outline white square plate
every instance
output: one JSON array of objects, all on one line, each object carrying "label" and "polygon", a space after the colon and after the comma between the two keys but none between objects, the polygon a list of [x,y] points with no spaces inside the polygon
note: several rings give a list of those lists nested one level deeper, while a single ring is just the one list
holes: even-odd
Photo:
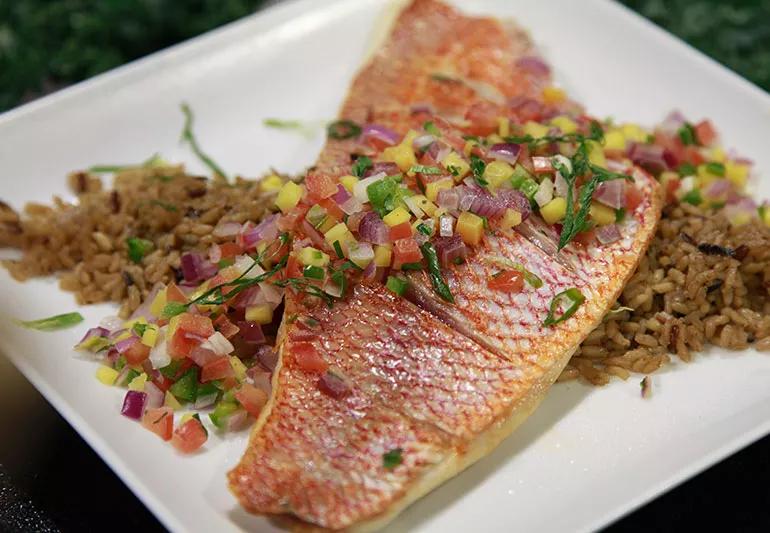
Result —
[{"label": "white square plate", "polygon": [[[48,201],[53,193],[66,195],[64,173],[96,163],[141,161],[155,152],[203,171],[178,141],[182,120],[178,105],[184,99],[197,111],[196,129],[202,145],[226,168],[254,175],[270,166],[295,172],[312,163],[323,142],[263,128],[263,117],[332,119],[363,56],[372,30],[381,29],[384,3],[378,0],[299,0],[267,11],[0,116],[1,198],[19,208],[27,200]],[[585,530],[598,528],[770,431],[770,358],[751,351],[739,354],[713,350],[689,365],[677,364],[654,376],[654,396],[642,401],[637,377],[596,390],[577,384],[557,385],[534,415],[492,454],[406,511],[392,527],[392,531],[415,529],[426,531],[510,530],[537,531]],[[756,161],[759,173],[770,177],[770,96],[617,5],[606,1],[469,0],[457,3],[468,12],[515,18],[531,31],[563,85],[593,113],[652,124],[676,107],[692,118],[712,117],[727,143]],[[245,434],[223,440],[212,436],[205,453],[183,458],[147,430],[119,415],[122,392],[94,381],[94,362],[76,358],[71,350],[84,328],[49,334],[22,330],[0,316],[0,347],[169,529],[180,531],[267,530],[268,521],[242,513],[225,487],[225,473],[244,449]],[[27,319],[73,310],[73,297],[58,290],[53,280],[36,280],[22,286],[0,269],[0,286],[5,312]],[[89,324],[114,311],[109,305],[81,309]],[[756,191],[770,197],[766,182],[757,184]]]}]

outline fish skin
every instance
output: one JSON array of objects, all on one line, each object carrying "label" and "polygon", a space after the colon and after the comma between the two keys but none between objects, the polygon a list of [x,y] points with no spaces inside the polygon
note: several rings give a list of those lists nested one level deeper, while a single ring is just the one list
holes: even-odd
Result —
[{"label": "fish skin", "polygon": [[[638,179],[650,195],[623,228],[626,239],[596,252],[569,245],[557,260],[519,232],[486,236],[484,245],[470,257],[467,266],[451,268],[446,276],[458,302],[453,308],[438,300],[422,274],[413,274],[411,296],[419,306],[395,297],[380,286],[360,285],[332,308],[308,308],[289,294],[285,319],[279,340],[280,361],[273,378],[273,396],[254,427],[248,448],[238,466],[229,473],[230,488],[245,508],[251,512],[294,516],[327,529],[375,529],[385,524],[408,505],[489,452],[533,411],[585,336],[601,321],[645,250],[661,211],[655,184]],[[399,18],[390,41],[356,79],[340,116],[354,121],[380,123],[402,133],[421,119],[403,108],[426,101],[447,117],[464,116],[474,105],[488,103],[475,92],[459,90],[457,99],[446,96],[426,80],[439,64],[448,69],[454,64],[468,68],[468,48],[446,52],[457,28],[494,28],[495,32],[511,32],[491,19],[470,19],[434,0],[415,0]],[[325,361],[344,374],[352,389],[350,395],[335,400],[318,390],[318,375],[305,372],[294,363],[295,339],[306,339],[302,318],[313,315],[324,334],[312,341]],[[545,281],[543,288],[511,295],[486,289],[486,279],[499,269],[484,259],[499,254],[537,273]],[[516,84],[526,76],[506,70],[516,61],[506,45],[496,69],[474,74],[506,97],[531,97],[538,89],[538,81]],[[366,149],[353,140],[328,142],[318,161],[318,170],[338,175],[350,172],[351,154],[366,154]],[[588,299],[571,319],[549,328],[542,326],[552,296],[569,287],[578,287]],[[402,447],[404,463],[390,472],[382,468],[382,452]],[[522,39],[518,54],[531,54],[531,42],[515,31],[488,45],[490,52],[510,40]],[[428,40],[411,25],[423,20],[442,20]],[[418,50],[429,59],[399,64]],[[412,92],[403,88],[403,79],[415,79]],[[554,243],[554,231],[541,237]],[[493,53],[488,61],[499,61]]]}]

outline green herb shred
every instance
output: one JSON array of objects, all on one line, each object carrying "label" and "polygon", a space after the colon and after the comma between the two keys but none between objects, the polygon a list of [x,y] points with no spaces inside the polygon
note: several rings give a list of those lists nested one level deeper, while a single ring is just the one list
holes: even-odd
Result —
[{"label": "green herb shred", "polygon": [[483,176],[486,166],[486,164],[483,159],[474,154],[471,154],[470,159],[470,165],[471,169],[474,179],[478,185],[485,188],[488,184],[487,180],[483,178]]},{"label": "green herb shred", "polygon": [[383,454],[383,467],[387,470],[393,470],[403,462],[403,450],[400,448],[396,448],[388,451]]},{"label": "green herb shred", "polygon": [[443,277],[436,249],[432,243],[427,242],[419,246],[426,261],[429,275],[434,291],[444,300],[451,303],[455,301],[448,285]]},{"label": "green herb shred", "polygon": [[134,237],[130,237],[126,240],[128,251],[128,255],[131,261],[135,263],[140,263],[146,254],[150,252],[154,247],[153,242],[145,239]]},{"label": "green herb shred", "polygon": [[329,124],[327,128],[327,133],[330,138],[337,140],[343,140],[358,137],[361,133],[362,130],[360,126],[351,120],[338,120]]},{"label": "green herb shred", "polygon": [[352,167],[351,171],[353,175],[359,178],[363,176],[366,171],[373,167],[373,164],[370,158],[366,156],[359,156],[356,160]]},{"label": "green herb shred", "polygon": [[435,125],[432,121],[426,121],[423,125],[423,129],[428,133],[436,137],[441,137],[441,133],[440,131]]},{"label": "green herb shred", "polygon": [[182,140],[188,143],[195,154],[213,173],[222,177],[228,180],[228,174],[206,154],[201,149],[195,137],[192,129],[193,125],[193,114],[191,109],[187,103],[181,103],[181,109],[185,116],[185,121],[181,136]]},{"label": "green herb shred", "polygon": [[25,321],[17,320],[17,324],[26,328],[33,329],[40,331],[55,331],[73,326],[83,321],[84,319],[80,313],[76,312],[61,314],[45,318],[35,320]]},{"label": "green herb shred", "polygon": [[[542,324],[547,327],[563,322],[575,314],[575,313],[585,300],[585,298],[579,290],[575,288],[570,288],[558,294],[551,301],[548,314]],[[559,315],[559,308],[564,305],[568,307]]]}]

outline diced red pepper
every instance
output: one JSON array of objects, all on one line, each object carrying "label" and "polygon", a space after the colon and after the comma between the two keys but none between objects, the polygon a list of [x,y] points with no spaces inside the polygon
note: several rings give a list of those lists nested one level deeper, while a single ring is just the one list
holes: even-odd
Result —
[{"label": "diced red pepper", "polygon": [[681,184],[681,180],[677,179],[670,179],[666,184],[666,196],[667,202],[671,203],[676,200],[676,192],[679,188]]},{"label": "diced red pepper", "polygon": [[150,347],[149,347],[141,342],[137,341],[126,350],[123,354],[128,364],[134,366],[140,364],[148,358],[150,354]]},{"label": "diced red pepper", "polygon": [[330,198],[325,198],[318,202],[319,205],[326,209],[327,215],[331,216],[337,221],[343,221],[345,214],[343,210]]},{"label": "diced red pepper", "polygon": [[214,329],[212,321],[208,316],[200,315],[196,315],[189,313],[181,313],[178,324],[178,329],[202,337],[207,338],[214,333]]},{"label": "diced red pepper", "polygon": [[207,432],[199,420],[195,418],[191,418],[185,422],[174,431],[171,440],[172,445],[178,450],[183,453],[191,453],[199,449],[206,441],[208,437]]},{"label": "diced red pepper", "polygon": [[290,350],[293,352],[296,364],[302,369],[309,372],[313,372],[322,373],[329,367],[312,344],[308,342],[293,342]]},{"label": "diced red pepper", "polygon": [[233,242],[227,242],[219,245],[220,249],[221,259],[227,259],[232,258],[239,255],[243,253],[243,249],[237,244]]},{"label": "diced red pepper", "polygon": [[687,146],[684,151],[684,159],[691,164],[697,166],[706,162],[706,158],[702,155],[698,147],[692,146]]},{"label": "diced red pepper", "polygon": [[234,371],[231,365],[228,357],[220,357],[208,363],[202,367],[201,378],[201,382],[205,382],[222,379],[233,376],[234,375]]},{"label": "diced red pepper", "polygon": [[142,425],[146,428],[159,436],[166,441],[170,440],[172,436],[174,415],[172,407],[158,407],[160,408],[149,409],[145,412],[142,418]]},{"label": "diced red pepper", "polygon": [[290,231],[299,227],[309,208],[303,204],[299,204],[284,215],[280,217],[277,223],[278,229],[282,231]]},{"label": "diced red pepper", "polygon": [[213,323],[217,330],[224,336],[229,339],[236,335],[240,330],[240,328],[229,320],[226,315],[223,314],[216,318]]},{"label": "diced red pepper", "polygon": [[395,241],[393,248],[393,252],[394,258],[392,267],[398,269],[404,264],[421,262],[422,258],[422,254],[416,241],[411,238],[406,238]]},{"label": "diced red pepper", "polygon": [[642,202],[644,199],[644,194],[637,188],[632,186],[626,188],[626,208],[628,213],[633,213],[636,209]]},{"label": "diced red pepper", "polygon": [[412,226],[411,226],[408,221],[402,223],[395,226],[390,227],[389,234],[389,241],[396,241],[400,239],[404,239],[408,238],[412,236],[413,232]]},{"label": "diced red pepper", "polygon": [[488,280],[487,285],[489,289],[494,290],[511,293],[518,293],[523,289],[524,283],[524,278],[521,272],[514,270],[507,270],[495,275]]},{"label": "diced red pepper", "polygon": [[183,292],[179,288],[175,283],[170,283],[166,289],[166,298],[167,302],[187,303],[187,299]]},{"label": "diced red pepper", "polygon": [[161,391],[166,392],[174,382],[161,373],[157,371],[155,371],[154,375],[151,380]]},{"label": "diced red pepper", "polygon": [[596,238],[594,229],[589,230],[577,233],[574,238],[574,242],[576,242],[584,246],[589,246],[594,243]]},{"label": "diced red pepper", "polygon": [[312,194],[320,199],[328,198],[337,192],[337,180],[333,177],[329,175],[313,172],[307,174],[305,181],[305,185],[309,194]]},{"label": "diced red pepper", "polygon": [[179,359],[187,357],[193,348],[200,344],[199,342],[192,338],[186,336],[185,331],[177,328],[167,343],[167,351],[172,359]]},{"label": "diced red pepper", "polygon": [[288,259],[285,269],[285,278],[291,278],[302,277],[302,268],[296,256],[291,255]]},{"label": "diced red pepper", "polygon": [[265,391],[247,383],[243,383],[237,392],[235,392],[235,397],[248,413],[255,417],[258,417],[262,409],[267,402],[268,398],[267,394]]},{"label": "diced red pepper", "polygon": [[703,120],[694,126],[696,136],[699,143],[705,146],[709,146],[713,144],[717,137],[717,133],[710,120]]}]

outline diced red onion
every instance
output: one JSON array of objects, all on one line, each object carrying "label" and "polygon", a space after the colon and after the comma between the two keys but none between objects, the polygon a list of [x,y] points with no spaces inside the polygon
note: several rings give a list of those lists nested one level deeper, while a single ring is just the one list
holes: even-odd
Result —
[{"label": "diced red onion", "polygon": [[375,124],[367,124],[363,126],[361,135],[363,139],[367,139],[371,138],[379,140],[391,146],[396,144],[399,140],[399,135],[392,130],[383,126]]},{"label": "diced red onion", "polygon": [[501,189],[495,197],[488,191],[474,184],[455,187],[459,196],[459,202],[458,206],[461,211],[470,211],[479,215],[491,218],[502,216],[506,209],[510,208],[518,211],[522,214],[522,218],[526,218],[531,211],[529,202],[523,194],[519,191],[511,189]]},{"label": "diced red onion", "polygon": [[182,255],[180,261],[182,271],[184,278],[187,282],[199,282],[213,277],[217,272],[217,267],[213,264],[203,258],[202,255],[196,252],[189,252]]},{"label": "diced red onion", "polygon": [[534,171],[537,174],[542,174],[554,172],[554,168],[550,157],[534,156],[531,158]]},{"label": "diced red onion", "polygon": [[147,409],[155,408],[163,406],[164,400],[164,392],[159,389],[152,381],[147,381],[144,386],[144,391],[146,395],[146,403],[145,405]]},{"label": "diced red onion", "polygon": [[553,198],[553,189],[554,191],[553,182],[547,177],[542,180],[538,189],[534,196],[534,199],[538,206],[542,207],[550,202]]},{"label": "diced red onion", "polygon": [[625,207],[626,203],[626,189],[625,180],[620,179],[616,179],[599,184],[594,193],[593,198],[597,201],[605,205],[614,209],[620,209]]},{"label": "diced red onion", "polygon": [[621,239],[621,234],[619,228],[617,224],[609,224],[611,225],[600,226],[595,232],[596,237],[600,243],[604,244],[608,244],[617,241]]},{"label": "diced red onion", "polygon": [[128,337],[117,342],[114,346],[120,354],[124,353],[136,343],[139,342],[139,337],[133,336]]},{"label": "diced red onion", "polygon": [[201,345],[201,347],[210,350],[216,354],[221,356],[224,355],[228,355],[234,351],[234,347],[224,335],[220,331],[216,331],[206,339]]},{"label": "diced red onion", "polygon": [[[373,280],[376,272],[376,266],[374,261],[372,259],[362,273],[363,279],[369,280]],[[373,253],[372,256],[373,258]]]},{"label": "diced red onion", "polygon": [[349,259],[357,264],[365,264],[374,259],[374,251],[372,245],[367,242],[359,242],[358,244],[349,247]]},{"label": "diced red onion", "polygon": [[246,343],[255,344],[265,344],[265,337],[260,324],[250,321],[241,321],[237,324],[239,328],[241,336]]},{"label": "diced red onion", "polygon": [[316,247],[322,248],[324,245],[324,239],[320,233],[305,219],[303,219],[301,226],[302,231],[312,242]]},{"label": "diced red onion", "polygon": [[266,302],[272,304],[276,305],[280,304],[283,299],[284,295],[284,288],[278,287],[268,282],[264,282],[259,284],[261,290],[260,293],[264,298]]},{"label": "diced red onion", "polygon": [[732,188],[732,184],[729,180],[725,179],[717,179],[710,183],[704,190],[704,194],[712,198],[719,198],[726,195],[730,192]]},{"label": "diced red onion", "polygon": [[335,399],[340,399],[350,394],[352,390],[350,386],[344,378],[333,372],[327,370],[321,377],[318,382],[318,388],[327,395]]},{"label": "diced red onion", "polygon": [[499,143],[491,146],[488,152],[488,156],[494,159],[512,164],[516,164],[521,150],[521,146],[513,143]]},{"label": "diced red onion", "polygon": [[221,253],[221,249],[218,244],[214,243],[209,247],[208,256],[210,262],[214,264],[219,263],[222,257]]},{"label": "diced red onion", "polygon": [[278,223],[280,215],[276,213],[267,217],[255,227],[250,227],[250,225],[245,225],[238,237],[238,242],[245,250],[253,247],[261,241],[265,240],[272,241],[277,237],[279,232]]},{"label": "diced red onion", "polygon": [[362,211],[363,207],[362,203],[357,197],[352,197],[340,205],[341,210],[347,214],[347,215],[351,215],[358,212]]},{"label": "diced red onion", "polygon": [[247,376],[253,385],[257,388],[264,391],[268,397],[270,396],[272,387],[271,380],[271,371],[264,371],[261,366],[255,365],[248,369],[246,373]]},{"label": "diced red onion", "polygon": [[193,404],[193,409],[202,409],[210,406],[215,403],[218,396],[218,391],[214,391],[206,395],[197,396]]},{"label": "diced red onion", "polygon": [[448,209],[457,209],[459,205],[459,195],[456,189],[454,188],[450,189],[445,189],[439,190],[436,200],[439,207],[442,207]]},{"label": "diced red onion", "polygon": [[658,173],[669,168],[668,162],[664,156],[664,147],[657,145],[630,142],[627,151],[628,157],[636,164],[653,173]]},{"label": "diced red onion", "polygon": [[109,332],[106,328],[100,327],[93,327],[95,328],[90,328],[78,343],[76,347],[81,345],[91,338],[97,337],[101,337],[108,338]]},{"label": "diced red onion", "polygon": [[156,340],[155,345],[151,348],[149,358],[153,369],[166,367],[171,362],[171,358],[167,350],[167,342],[166,340],[167,326],[164,326],[159,329]]},{"label": "diced red onion", "polygon": [[525,56],[520,58],[516,61],[516,65],[520,68],[530,73],[539,77],[546,77],[550,75],[550,67],[540,58],[536,56]]},{"label": "diced red onion", "polygon": [[467,247],[459,235],[455,235],[451,237],[439,237],[434,240],[434,245],[441,264],[446,267],[452,265],[458,258],[463,259],[467,256]]},{"label": "diced red onion", "polygon": [[422,151],[430,145],[435,141],[435,137],[430,134],[425,134],[415,138],[412,144],[413,148],[416,150]]},{"label": "diced red onion", "polygon": [[244,309],[249,306],[258,305],[261,291],[260,286],[252,286],[240,292],[236,297],[231,300],[230,305],[236,309]]},{"label": "diced red onion", "polygon": [[447,215],[441,215],[439,222],[439,235],[442,237],[451,237],[453,234],[454,217]]},{"label": "diced red onion", "polygon": [[389,176],[393,175],[400,174],[400,169],[396,163],[392,162],[375,162],[373,166],[364,173],[364,178],[375,176],[380,173],[384,173],[383,176]]},{"label": "diced red onion", "polygon": [[342,184],[338,184],[336,193],[332,195],[332,199],[339,205],[340,205],[347,201],[352,196]]},{"label": "diced red onion", "polygon": [[139,420],[143,415],[147,399],[147,395],[145,392],[130,390],[128,390],[124,398],[121,414],[132,419]]},{"label": "diced red onion", "polygon": [[236,236],[242,229],[242,225],[238,223],[234,222],[221,222],[213,229],[212,233],[215,237],[222,238],[227,238]]},{"label": "diced red onion", "polygon": [[555,196],[559,197],[566,198],[569,193],[569,185],[561,174],[560,172],[556,172],[555,175],[554,184]]},{"label": "diced red onion", "polygon": [[331,279],[327,279],[322,288],[323,292],[333,297],[338,298],[342,296],[343,290],[342,286],[338,285]]},{"label": "diced red onion", "polygon": [[675,110],[669,113],[659,126],[660,130],[670,135],[676,134],[686,121],[685,116],[680,112]]},{"label": "diced red onion", "polygon": [[371,243],[381,245],[385,244],[389,242],[389,229],[376,213],[370,211],[366,213],[360,221],[358,227],[358,234],[361,240]]},{"label": "diced red onion", "polygon": [[158,282],[153,287],[141,305],[131,314],[130,319],[134,319],[143,316],[146,318],[154,317],[150,310],[151,305],[157,295],[165,286],[165,284]]},{"label": "diced red onion", "polygon": [[440,145],[438,151],[433,156],[438,163],[442,163],[452,150],[449,146],[445,145],[442,143],[434,143],[435,144],[431,146],[435,146]]},{"label": "diced red onion", "polygon": [[232,413],[227,419],[225,425],[225,431],[237,431],[244,428],[246,426],[248,419],[248,413],[244,410],[240,409]]},{"label": "diced red onion", "polygon": [[123,319],[117,316],[109,316],[104,318],[100,321],[99,326],[106,329],[111,333],[117,330],[122,328],[124,321]]},{"label": "diced red onion", "polygon": [[191,360],[195,362],[198,366],[202,367],[211,362],[217,359],[222,356],[215,353],[210,349],[205,348],[201,346],[195,346],[190,352],[188,356]]},{"label": "diced red onion", "polygon": [[114,348],[109,348],[107,352],[105,357],[106,361],[109,365],[114,367],[114,366],[116,362],[120,356],[119,352]]},{"label": "diced red onion", "polygon": [[410,114],[417,114],[422,113],[433,114],[434,112],[432,105],[425,103],[417,103],[412,105],[410,109]]}]

